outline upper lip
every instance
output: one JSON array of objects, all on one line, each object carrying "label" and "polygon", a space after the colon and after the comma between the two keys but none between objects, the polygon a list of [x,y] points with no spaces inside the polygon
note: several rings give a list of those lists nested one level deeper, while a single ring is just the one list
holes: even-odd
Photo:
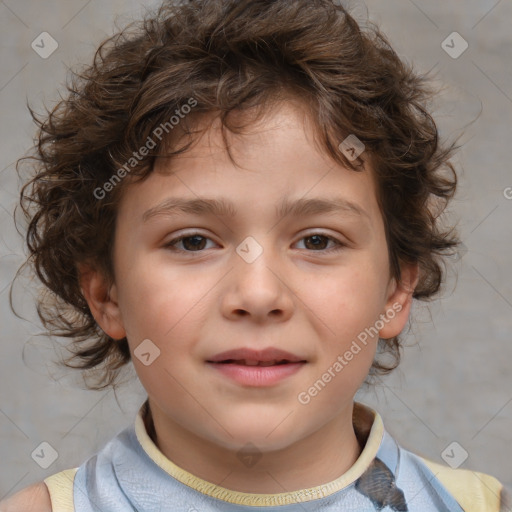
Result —
[{"label": "upper lip", "polygon": [[220,362],[230,360],[246,360],[262,362],[282,361],[293,362],[306,362],[304,359],[293,354],[273,347],[257,350],[246,348],[235,349],[223,352],[216,355],[209,359],[208,362]]}]

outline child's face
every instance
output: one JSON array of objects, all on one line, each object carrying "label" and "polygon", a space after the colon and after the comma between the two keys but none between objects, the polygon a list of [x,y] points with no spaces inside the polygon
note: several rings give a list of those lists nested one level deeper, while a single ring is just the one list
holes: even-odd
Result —
[{"label": "child's face", "polygon": [[[116,228],[114,258],[116,283],[110,291],[111,302],[96,316],[103,329],[115,338],[127,336],[132,353],[147,338],[161,353],[147,366],[134,355],[133,362],[159,424],[178,427],[220,446],[236,449],[250,441],[262,451],[286,447],[327,425],[341,415],[351,414],[353,396],[367,375],[376,351],[377,336],[367,338],[367,344],[353,341],[399,301],[403,309],[385,322],[379,333],[385,339],[401,332],[409,311],[410,293],[403,292],[390,277],[387,244],[373,180],[368,171],[353,172],[322,156],[303,127],[303,116],[287,102],[263,123],[252,127],[249,135],[228,137],[234,157],[243,168],[234,167],[224,148],[217,123],[188,152],[171,160],[160,158],[148,180],[128,186],[120,203]],[[285,368],[247,368],[209,362],[218,354],[236,349],[260,350],[271,347],[286,351],[302,362]],[[233,217],[207,213],[161,212],[143,219],[145,212],[172,198],[229,200],[238,213]],[[353,206],[334,211],[279,217],[275,208],[283,201],[293,202],[298,200],[349,201]],[[152,360],[156,351],[150,343],[142,360]],[[309,390],[330,369],[331,378],[325,377],[317,392]],[[172,240],[184,235],[205,237],[187,239],[169,247]],[[338,251],[336,242],[323,237],[331,237],[344,244]],[[352,347],[353,358],[343,356]]]}]

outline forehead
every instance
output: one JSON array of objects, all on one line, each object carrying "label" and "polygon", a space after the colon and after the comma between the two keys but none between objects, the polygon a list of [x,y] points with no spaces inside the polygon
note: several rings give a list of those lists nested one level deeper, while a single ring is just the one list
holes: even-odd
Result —
[{"label": "forehead", "polygon": [[[152,215],[147,212],[166,201],[170,203],[185,196],[190,199],[209,198],[215,196],[230,200],[221,205],[212,205],[218,210],[230,210],[232,214],[245,206],[274,205],[277,213],[290,212],[290,198],[302,199],[302,210],[307,209],[306,200],[315,198],[336,199],[344,210],[361,211],[370,216],[377,213],[374,178],[368,161],[364,172],[359,172],[345,168],[327,156],[318,144],[314,125],[297,102],[288,101],[278,104],[254,121],[254,113],[238,113],[234,121],[246,126],[239,134],[226,130],[223,135],[220,119],[213,114],[196,117],[192,136],[182,132],[175,132],[167,142],[168,148],[179,140],[179,146],[190,143],[190,147],[184,153],[167,157],[163,153],[155,162],[152,172],[146,180],[129,184],[122,198],[120,210],[127,209],[138,214],[139,220],[143,221]],[[196,201],[195,209],[206,207]]]}]

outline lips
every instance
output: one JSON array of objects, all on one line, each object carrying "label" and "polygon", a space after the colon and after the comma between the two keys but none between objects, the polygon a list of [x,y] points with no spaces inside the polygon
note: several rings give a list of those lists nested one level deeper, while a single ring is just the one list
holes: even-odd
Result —
[{"label": "lips", "polygon": [[291,353],[275,348],[271,347],[259,351],[246,348],[236,349],[220,353],[208,360],[211,363],[236,364],[250,366],[271,366],[290,363],[306,362],[304,359]]},{"label": "lips", "polygon": [[266,387],[273,386],[299,372],[308,361],[293,354],[274,348],[270,348],[259,351],[242,348],[221,353],[207,360],[207,364],[219,375],[245,387]]},{"label": "lips", "polygon": [[249,359],[240,359],[236,360],[232,359],[229,359],[224,361],[219,361],[218,364],[234,364],[248,366],[272,366],[276,365],[287,364],[291,362],[285,359],[281,360],[264,361],[256,359],[253,360]]}]

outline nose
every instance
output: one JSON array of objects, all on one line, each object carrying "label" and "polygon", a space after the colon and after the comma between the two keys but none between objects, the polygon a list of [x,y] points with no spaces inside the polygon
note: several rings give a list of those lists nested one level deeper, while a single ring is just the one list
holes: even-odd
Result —
[{"label": "nose", "polygon": [[277,261],[277,257],[273,251],[264,249],[258,257],[252,261],[236,253],[233,258],[234,269],[227,275],[228,283],[222,301],[222,311],[225,316],[231,319],[235,319],[246,316],[255,322],[260,323],[271,321],[285,321],[292,315],[295,302],[289,274],[284,270],[284,266]]}]

